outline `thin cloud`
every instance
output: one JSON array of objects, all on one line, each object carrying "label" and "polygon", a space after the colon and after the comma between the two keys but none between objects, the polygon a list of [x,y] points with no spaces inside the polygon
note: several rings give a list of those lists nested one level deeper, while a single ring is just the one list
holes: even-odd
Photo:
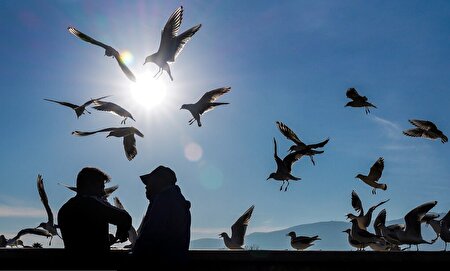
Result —
[{"label": "thin cloud", "polygon": [[41,217],[46,216],[46,215],[45,211],[41,208],[25,207],[19,207],[3,205],[0,205],[0,217]]},{"label": "thin cloud", "polygon": [[399,138],[402,136],[402,129],[395,123],[386,119],[381,118],[374,115],[372,115],[372,120],[383,127],[387,133],[387,134],[389,137],[398,139]]}]

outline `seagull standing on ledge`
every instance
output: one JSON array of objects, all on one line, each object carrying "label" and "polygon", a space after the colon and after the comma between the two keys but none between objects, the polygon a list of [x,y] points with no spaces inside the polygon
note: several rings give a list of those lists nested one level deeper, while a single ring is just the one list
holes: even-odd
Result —
[{"label": "seagull standing on ledge", "polygon": [[388,185],[379,183],[378,182],[382,174],[382,172],[384,168],[384,160],[381,156],[372,166],[368,175],[367,176],[360,174],[359,174],[354,178],[358,178],[370,186],[373,187],[372,194],[376,194],[376,189],[379,189],[386,190]]},{"label": "seagull standing on ledge", "polygon": [[415,128],[403,131],[403,134],[413,137],[421,137],[429,139],[434,139],[441,138],[441,142],[444,143],[448,142],[448,138],[444,135],[442,131],[440,131],[434,123],[430,121],[413,119],[408,121],[418,128]]},{"label": "seagull standing on ledge", "polygon": [[244,239],[246,230],[254,209],[254,205],[252,205],[245,213],[238,218],[231,228],[232,232],[231,237],[231,239],[226,232],[219,234],[219,236],[223,238],[226,247],[230,249],[243,249],[242,247],[244,243]]},{"label": "seagull standing on ledge", "polygon": [[105,56],[107,56],[115,58],[120,67],[125,74],[128,78],[129,79],[135,83],[136,79],[134,75],[122,59],[119,52],[117,50],[110,46],[98,41],[87,35],[81,32],[73,27],[69,26],[68,29],[69,32],[82,40],[93,44],[101,47],[105,49]]},{"label": "seagull standing on ledge", "polygon": [[82,136],[86,136],[94,134],[100,132],[109,132],[108,137],[112,136],[119,137],[123,137],[123,143],[126,156],[130,162],[137,154],[136,141],[134,136],[135,134],[141,137],[145,136],[137,129],[133,127],[121,127],[119,128],[107,128],[95,131],[89,132],[76,131],[72,132],[73,135]]},{"label": "seagull standing on ledge", "polygon": [[312,236],[314,237],[302,236],[296,236],[296,232],[292,231],[285,235],[291,237],[291,241],[290,242],[292,247],[297,250],[303,250],[315,244],[312,243],[317,240],[321,240],[318,235]]},{"label": "seagull standing on ledge", "polygon": [[195,26],[187,30],[181,34],[177,35],[181,25],[183,16],[183,7],[181,6],[175,10],[170,17],[161,33],[161,39],[159,48],[157,52],[151,55],[146,57],[144,65],[149,62],[155,63],[159,68],[158,72],[156,73],[154,77],[159,76],[165,71],[167,72],[171,80],[173,81],[170,68],[168,62],[174,62],[176,58],[180,53],[185,45],[200,28],[201,24]]},{"label": "seagull standing on ledge", "polygon": [[225,87],[221,88],[215,89],[205,93],[196,103],[192,104],[183,104],[180,109],[184,109],[188,110],[192,114],[193,118],[189,120],[189,126],[196,120],[198,125],[200,128],[202,125],[200,120],[200,116],[206,112],[213,110],[216,106],[228,104],[230,103],[215,102],[219,97],[226,93],[230,91],[231,87]]},{"label": "seagull standing on ledge", "polygon": [[372,107],[377,108],[376,106],[372,104],[367,101],[369,99],[365,96],[360,96],[356,90],[355,88],[348,88],[345,95],[353,101],[347,103],[345,106],[346,108],[347,106],[354,107],[363,107],[365,108],[365,112],[366,114],[370,113],[370,111],[369,107]]}]

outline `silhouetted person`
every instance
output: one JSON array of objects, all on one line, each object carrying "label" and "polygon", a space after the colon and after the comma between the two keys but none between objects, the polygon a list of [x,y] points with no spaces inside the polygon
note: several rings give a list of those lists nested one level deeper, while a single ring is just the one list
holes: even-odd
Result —
[{"label": "silhouetted person", "polygon": [[142,259],[162,262],[166,264],[177,264],[186,263],[189,248],[191,219],[190,208],[190,202],[185,199],[181,192],[180,188],[175,184],[177,180],[175,173],[169,167],[159,166],[148,174],[139,176],[146,187],[146,196],[150,202],[145,216],[143,219],[138,237],[133,248],[133,254]]},{"label": "silhouetted person", "polygon": [[[58,222],[64,243],[65,249],[78,252],[106,252],[110,250],[110,245],[116,241],[125,242],[128,236],[128,231],[131,226],[131,217],[127,212],[111,205],[103,199],[105,183],[109,181],[110,177],[99,169],[90,167],[85,167],[78,173],[77,180],[77,195],[67,201],[60,209],[58,215]],[[109,224],[113,224],[117,226],[116,236],[112,241],[109,232]]]}]

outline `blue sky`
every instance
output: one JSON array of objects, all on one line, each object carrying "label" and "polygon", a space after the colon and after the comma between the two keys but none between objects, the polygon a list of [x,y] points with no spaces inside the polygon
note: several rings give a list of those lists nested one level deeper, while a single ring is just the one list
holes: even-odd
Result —
[{"label": "blue sky", "polygon": [[[111,185],[120,185],[114,195],[119,197],[133,218],[136,228],[147,206],[144,187],[138,178],[161,164],[174,168],[182,191],[192,204],[192,238],[213,237],[225,230],[252,204],[256,206],[247,232],[276,230],[304,223],[344,219],[344,215],[352,210],[350,202],[351,191],[356,189],[366,207],[390,198],[385,207],[389,218],[400,218],[417,205],[433,200],[439,201],[434,212],[447,212],[450,206],[450,153],[448,143],[404,136],[401,131],[410,128],[409,119],[432,120],[445,134],[450,135],[449,108],[450,3],[445,1],[210,1],[0,1],[1,60],[0,77],[3,101],[0,111],[3,116],[0,165],[0,233],[13,233],[23,228],[37,225],[46,218],[36,187],[36,176],[41,173],[54,214],[74,194],[56,183],[74,184],[78,171],[85,166],[97,166],[112,176]],[[151,63],[143,66],[144,58],[158,50],[161,30],[172,12],[180,5],[185,6],[181,32],[201,22],[202,26],[171,66],[173,82],[164,73],[158,80],[165,86],[166,96],[161,104],[149,108],[133,97],[130,83],[113,59],[103,56],[104,50],[77,39],[66,30],[70,25],[123,52],[128,51],[133,55],[129,66],[137,76],[153,77],[158,67]],[[78,137],[70,135],[73,130],[87,131],[120,126],[121,118],[99,111],[76,118],[73,110],[42,100],[46,98],[82,104],[89,99],[112,94],[108,100],[121,105],[132,113],[137,122],[128,119],[127,124],[137,127],[146,137],[137,139],[138,154],[131,162],[125,158],[121,138],[105,138],[106,134]],[[330,137],[323,154],[316,156],[316,167],[303,158],[293,166],[293,174],[302,178],[300,182],[292,182],[287,192],[279,192],[280,182],[265,180],[275,170],[272,137],[277,139],[280,156],[284,155],[291,144],[277,129],[275,121],[285,122],[305,143],[315,143]],[[232,89],[218,100],[230,103],[202,116],[203,127],[188,126],[189,112],[179,109],[182,104],[195,102],[207,91],[227,85]],[[354,177],[359,173],[366,174],[378,157],[385,157],[385,167],[381,181],[389,188],[372,196],[371,188]],[[353,86],[378,107],[367,116],[361,108],[343,108],[348,101],[344,91]],[[201,155],[189,160],[186,154],[189,145],[201,150]]]}]

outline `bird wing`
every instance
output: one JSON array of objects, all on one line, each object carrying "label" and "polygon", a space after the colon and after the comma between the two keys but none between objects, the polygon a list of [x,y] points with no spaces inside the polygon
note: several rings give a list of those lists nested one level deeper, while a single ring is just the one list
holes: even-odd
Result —
[{"label": "bird wing", "polygon": [[291,173],[293,163],[300,159],[304,154],[304,152],[302,151],[295,151],[285,156],[284,160],[283,158],[283,163],[290,174],[290,171]]},{"label": "bird wing", "polygon": [[124,206],[123,205],[119,199],[118,197],[115,197],[113,198],[114,202],[114,206],[120,209],[125,210]]},{"label": "bird wing", "polygon": [[281,160],[277,154],[277,144],[275,138],[273,138],[274,144],[274,156],[277,166],[277,171],[284,168],[285,167],[284,164],[283,160]]},{"label": "bird wing", "polygon": [[123,117],[131,117],[132,119],[131,113],[130,113],[126,110],[120,106],[116,104],[111,102],[95,101],[94,104],[97,105],[92,107],[96,109],[96,110],[110,112],[116,115]]},{"label": "bird wing", "polygon": [[37,180],[37,186],[40,197],[41,200],[44,206],[48,216],[48,221],[52,226],[54,223],[54,219],[53,214],[48,202],[48,198],[45,191],[44,186],[43,180],[41,175],[39,174],[38,173]]},{"label": "bird wing", "polygon": [[135,134],[129,134],[131,135],[124,136],[123,143],[126,156],[129,161],[131,161],[137,154],[136,141],[134,135]]},{"label": "bird wing", "polygon": [[447,212],[447,213],[441,220],[442,223],[447,223],[448,226],[450,223],[450,211]]},{"label": "bird wing", "polygon": [[421,128],[412,128],[414,129],[410,129],[403,131],[403,134],[408,136],[415,137],[420,137],[425,136],[427,135],[423,133],[426,132]]},{"label": "bird wing", "polygon": [[83,104],[82,106],[86,107],[87,106],[88,106],[93,103],[97,101],[99,101],[106,98],[110,97],[112,95],[108,95],[106,96],[100,97],[95,99],[91,99]]},{"label": "bird wing", "polygon": [[158,54],[165,57],[164,61],[173,61],[176,50],[176,42],[175,40],[181,24],[183,17],[183,6],[180,6],[172,13],[161,32],[161,40],[160,45],[158,50]]},{"label": "bird wing", "polygon": [[47,237],[51,237],[52,235],[50,232],[44,229],[38,228],[26,228],[21,230],[20,230],[17,235],[13,238],[13,240],[17,240],[18,239],[22,236],[26,234],[32,234],[39,235]]},{"label": "bird wing", "polygon": [[244,238],[247,227],[253,211],[254,209],[254,205],[252,205],[242,216],[237,219],[235,223],[231,226],[232,234],[231,239],[233,243],[239,245],[237,246],[242,246],[244,242]]},{"label": "bird wing", "polygon": [[295,143],[295,144],[300,145],[304,144],[292,130],[287,126],[283,123],[279,121],[276,122],[278,128],[283,135],[287,138]]},{"label": "bird wing", "polygon": [[351,196],[351,203],[354,210],[359,212],[361,214],[359,215],[364,215],[364,211],[363,208],[362,203],[357,193],[353,189]]},{"label": "bird wing", "polygon": [[321,148],[325,146],[329,141],[329,138],[327,138],[327,139],[321,142],[314,144],[307,145],[310,149]]},{"label": "bird wing", "polygon": [[58,183],[60,185],[64,186],[69,189],[75,192],[77,192],[77,188],[72,186],[66,185],[68,184]]},{"label": "bird wing", "polygon": [[360,95],[359,94],[355,88],[348,88],[346,92],[346,96],[351,99],[354,100],[359,100],[363,97]]},{"label": "bird wing", "polygon": [[384,160],[381,156],[372,166],[370,169],[370,171],[368,177],[372,179],[375,182],[377,182],[381,176],[384,168]]},{"label": "bird wing", "polygon": [[72,133],[73,135],[82,136],[86,136],[94,134],[100,132],[107,132],[116,130],[119,128],[106,128],[104,129],[103,129],[95,131],[89,132],[77,131],[73,131]]},{"label": "bird wing", "polygon": [[175,49],[175,52],[172,59],[169,59],[169,61],[173,62],[177,57],[183,49],[186,44],[192,37],[201,27],[203,25],[199,24],[187,30],[177,37],[177,45]]},{"label": "bird wing", "polygon": [[107,197],[111,195],[114,191],[118,189],[119,186],[117,185],[115,185],[104,189],[105,195]]},{"label": "bird wing", "polygon": [[381,205],[389,201],[390,199],[383,201],[379,203],[378,204],[371,207],[369,208],[373,211],[374,210]]},{"label": "bird wing", "polygon": [[221,96],[226,93],[230,91],[231,87],[221,87],[223,88],[218,88],[207,92],[203,95],[197,103],[198,104],[208,104],[213,102],[216,100]]},{"label": "bird wing", "polygon": [[58,101],[49,99],[44,99],[44,100],[57,103],[62,105],[65,106],[69,107],[73,109],[77,108],[80,106],[71,103]]},{"label": "bird wing", "polygon": [[437,129],[436,125],[432,122],[431,121],[421,120],[412,119],[408,121],[415,126],[420,128],[424,130],[435,130]]},{"label": "bird wing", "polygon": [[105,49],[105,50],[112,47],[103,43],[98,41],[87,35],[81,32],[75,28],[71,26],[69,26],[68,29],[69,32],[82,40],[93,44],[101,47]]},{"label": "bird wing", "polygon": [[437,204],[437,201],[430,201],[432,202],[428,202],[416,207],[406,214],[404,218],[406,226],[405,230],[408,234],[412,234],[414,236],[421,236],[421,221],[424,215]]},{"label": "bird wing", "polygon": [[114,58],[116,59],[121,69],[125,74],[131,81],[136,82],[136,80],[135,76],[131,70],[128,67],[125,63],[120,55],[120,54],[117,53]]}]

